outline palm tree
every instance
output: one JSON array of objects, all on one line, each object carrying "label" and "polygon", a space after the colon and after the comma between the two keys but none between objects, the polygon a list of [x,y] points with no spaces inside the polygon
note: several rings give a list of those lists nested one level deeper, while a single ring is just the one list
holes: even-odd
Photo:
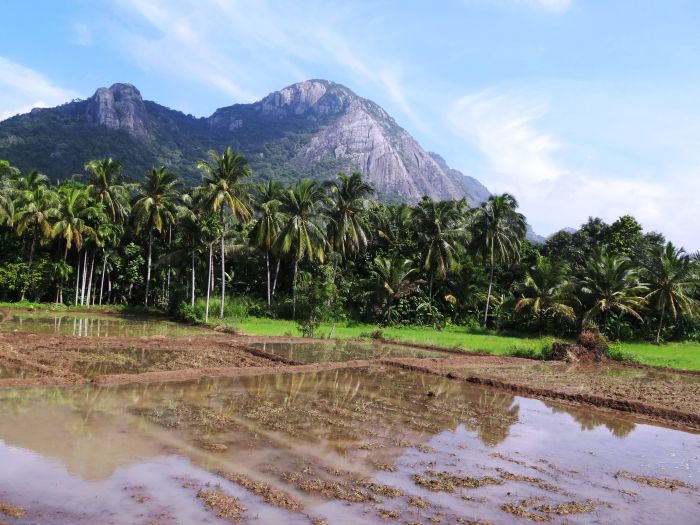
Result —
[{"label": "palm tree", "polygon": [[516,311],[521,311],[528,308],[538,320],[539,333],[541,337],[545,318],[552,318],[561,317],[571,320],[575,319],[575,312],[572,305],[576,300],[572,289],[572,285],[568,278],[569,268],[564,263],[538,255],[535,263],[527,272],[524,281],[516,286],[516,291],[520,293],[520,297],[517,301],[515,307]]},{"label": "palm tree", "polygon": [[176,205],[179,195],[178,189],[180,184],[179,178],[162,167],[151,169],[146,176],[146,180],[138,185],[138,191],[133,208],[133,215],[136,227],[136,232],[140,233],[144,228],[148,230],[148,245],[145,305],[148,306],[152,265],[152,252],[154,231],[161,235],[166,226],[172,225],[175,221]]},{"label": "palm tree", "polygon": [[228,146],[221,156],[215,151],[209,151],[210,161],[201,161],[196,165],[203,173],[203,185],[198,189],[197,194],[205,208],[220,215],[222,226],[222,232],[220,241],[221,259],[221,300],[219,317],[223,318],[224,313],[226,272],[225,267],[225,246],[226,226],[225,215],[227,208],[231,215],[239,221],[244,223],[251,219],[252,214],[250,206],[250,193],[244,179],[249,178],[251,174],[247,160],[238,153],[234,154]]},{"label": "palm tree", "polygon": [[413,278],[417,271],[410,259],[395,256],[391,258],[385,257],[375,257],[371,269],[371,277],[373,289],[371,293],[376,297],[377,305],[381,305],[382,317],[387,324],[392,322],[392,307],[395,301],[399,300],[413,293],[418,287],[420,282]]},{"label": "palm tree", "polygon": [[647,289],[639,280],[639,272],[633,266],[628,258],[612,256],[601,250],[597,250],[586,264],[579,285],[584,304],[586,304],[588,308],[584,316],[584,322],[595,320],[601,316],[606,320],[609,313],[615,311],[633,316],[641,321],[640,311],[644,304],[643,294]]},{"label": "palm tree", "polygon": [[649,291],[645,298],[648,303],[653,306],[659,315],[659,322],[656,337],[656,343],[659,344],[664,321],[668,310],[675,319],[679,313],[689,313],[696,316],[700,310],[700,305],[693,295],[700,285],[700,261],[691,257],[682,249],[677,249],[670,241],[665,246],[656,246],[652,249],[651,256],[645,268],[645,279],[648,284]]},{"label": "palm tree", "polygon": [[327,243],[324,231],[325,212],[324,207],[327,200],[322,188],[315,182],[308,179],[302,179],[293,187],[282,194],[281,203],[281,210],[286,215],[287,219],[273,247],[276,252],[283,254],[292,253],[294,261],[293,280],[293,318],[296,311],[296,286],[299,262],[306,258],[323,262]]},{"label": "palm tree", "polygon": [[[259,216],[250,232],[249,241],[252,246],[264,251],[266,260],[267,280],[267,304],[270,305],[272,292],[271,284],[270,257],[273,247],[280,233],[286,217],[280,210],[281,204],[280,199],[282,191],[278,184],[271,180],[256,186],[258,195],[256,205]],[[279,257],[276,268],[279,272]]]},{"label": "palm tree", "polygon": [[128,191],[127,187],[119,183],[119,176],[122,168],[120,163],[110,158],[105,158],[98,160],[93,160],[85,164],[85,169],[89,174],[88,191],[95,201],[104,205],[109,216],[116,224],[123,224],[129,214]]},{"label": "palm tree", "polygon": [[0,225],[7,223],[8,225],[12,226],[14,211],[14,205],[13,200],[15,196],[15,187],[20,174],[19,170],[13,167],[6,161],[0,159]]},{"label": "palm tree", "polygon": [[334,250],[346,258],[351,258],[364,251],[367,246],[367,226],[363,217],[366,199],[373,195],[374,189],[362,180],[362,174],[354,171],[350,176],[339,172],[337,181],[329,181],[326,185],[329,189],[332,201],[329,215],[328,238]]},{"label": "palm tree", "polygon": [[491,300],[495,268],[497,264],[510,264],[519,258],[521,246],[526,232],[526,224],[525,217],[517,211],[518,205],[517,200],[511,195],[506,193],[492,196],[473,212],[473,246],[481,253],[484,260],[490,265],[490,275],[484,318],[484,325],[487,326],[489,309]]},{"label": "palm tree", "polygon": [[32,238],[28,260],[28,267],[31,268],[37,240],[40,236],[44,239],[51,238],[51,225],[49,219],[56,214],[57,197],[54,191],[49,187],[49,178],[34,169],[26,175],[19,177],[14,187],[15,202],[13,207],[16,211],[12,220],[15,225],[17,234],[22,235],[27,229],[31,230]]},{"label": "palm tree", "polygon": [[396,251],[412,231],[411,227],[412,211],[411,207],[404,203],[390,206],[386,206],[380,203],[373,203],[370,209],[372,216],[372,220],[376,227],[377,237],[386,242],[390,251]]},{"label": "palm tree", "polygon": [[[52,237],[59,237],[59,243],[64,242],[64,249],[63,260],[66,261],[68,253],[74,245],[79,254],[83,247],[85,235],[94,235],[94,230],[88,223],[89,218],[100,211],[91,201],[85,188],[74,184],[67,184],[59,187],[56,220],[52,228]],[[57,297],[63,303],[63,280],[61,280]],[[80,255],[78,261],[78,271],[80,266]],[[76,285],[76,300],[77,298],[77,283]],[[76,284],[78,277],[76,272]]]},{"label": "palm tree", "polygon": [[433,281],[435,276],[443,280],[449,270],[454,266],[457,247],[457,241],[463,234],[462,224],[463,212],[465,205],[464,201],[435,201],[425,196],[414,209],[412,215],[413,225],[418,237],[419,247],[421,251],[421,266],[429,275],[429,297],[432,302]]}]

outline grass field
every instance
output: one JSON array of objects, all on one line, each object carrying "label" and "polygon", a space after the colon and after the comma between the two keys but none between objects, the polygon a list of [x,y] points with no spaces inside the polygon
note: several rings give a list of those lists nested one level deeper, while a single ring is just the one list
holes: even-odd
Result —
[{"label": "grass field", "polygon": [[[536,358],[541,358],[543,350],[549,348],[555,339],[551,337],[531,338],[507,336],[489,332],[476,332],[459,327],[448,327],[441,331],[437,331],[430,327],[398,327],[382,329],[383,338],[391,340],[431,345],[436,347],[453,348],[487,353],[497,355],[509,355]],[[700,370],[700,342],[669,343],[661,345],[641,342],[612,344],[612,350],[620,358],[648,365],[693,370]],[[291,321],[251,318],[244,321],[230,321],[226,324],[248,334],[266,336],[301,336],[296,323]],[[338,339],[369,338],[378,328],[372,325],[349,323],[340,323],[335,326],[333,337]],[[333,325],[321,325],[317,337],[328,337]]]}]

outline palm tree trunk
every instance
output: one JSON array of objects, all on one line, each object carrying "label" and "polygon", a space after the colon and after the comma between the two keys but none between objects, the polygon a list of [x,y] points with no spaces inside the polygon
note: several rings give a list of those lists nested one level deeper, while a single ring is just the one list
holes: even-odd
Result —
[{"label": "palm tree trunk", "polygon": [[[29,256],[28,263],[28,274],[30,273],[32,265],[35,248],[37,232],[37,226],[35,220],[33,227],[32,243],[31,243]],[[26,285],[22,288],[21,301],[25,301],[26,291]]]},{"label": "palm tree trunk", "polygon": [[87,278],[87,264],[88,252],[86,247],[83,257],[83,264],[82,279],[80,297],[80,303],[82,307],[85,303],[86,286]]},{"label": "palm tree trunk", "polygon": [[665,302],[662,307],[661,315],[660,316],[659,323],[656,336],[656,344],[658,345],[660,342],[660,337],[663,325],[664,318],[665,314]]},{"label": "palm tree trunk", "polygon": [[430,271],[429,284],[429,299],[430,303],[432,303],[433,291],[433,281],[434,273],[432,267]]},{"label": "palm tree trunk", "polygon": [[205,309],[205,323],[208,322],[209,312],[209,307],[211,288],[210,284],[213,271],[213,245],[211,242],[209,245],[209,262],[208,266],[207,289]]},{"label": "palm tree trunk", "polygon": [[[171,272],[171,266],[172,265],[168,264],[167,273],[167,286],[165,296],[166,301],[169,303],[170,294]],[[170,251],[172,243],[172,226],[169,225],[169,229],[168,230],[169,234],[169,238],[168,242],[169,250]]]},{"label": "palm tree trunk", "polygon": [[194,307],[195,301],[195,282],[196,284],[195,277],[195,250],[192,250],[192,256],[191,279],[191,283],[192,287],[191,294],[191,306]]},{"label": "palm tree trunk", "polygon": [[80,281],[80,273],[81,259],[81,255],[79,251],[78,254],[78,258],[76,274],[75,287],[75,292],[74,305],[78,305],[79,290],[80,286],[79,287]]},{"label": "palm tree trunk", "polygon": [[89,277],[87,288],[87,292],[86,303],[88,307],[91,305],[91,295],[92,285],[94,270],[95,255],[94,253],[91,259]]},{"label": "palm tree trunk", "polygon": [[271,304],[271,284],[270,261],[270,254],[269,250],[267,250],[266,255],[266,259],[267,281],[267,303],[269,307]]},{"label": "palm tree trunk", "polygon": [[278,258],[276,266],[275,276],[272,287],[272,294],[270,295],[274,296],[275,294],[276,286],[280,268],[281,259],[279,258]]},{"label": "palm tree trunk", "polygon": [[296,298],[297,288],[296,284],[297,280],[298,264],[298,259],[295,257],[293,277],[293,319],[295,319],[296,307]]},{"label": "palm tree trunk", "polygon": [[224,239],[226,231],[225,221],[222,207],[221,217],[222,223],[222,230],[220,250],[221,252],[221,298],[219,316],[220,319],[223,319],[224,315],[225,293],[225,256],[224,252],[225,248],[225,239]]},{"label": "palm tree trunk", "polygon": [[151,272],[152,256],[153,234],[152,229],[149,229],[149,242],[148,247],[147,270],[146,284],[145,297],[145,306],[148,306],[148,302],[150,287]]},{"label": "palm tree trunk", "polygon": [[102,305],[104,287],[104,283],[106,270],[107,258],[107,254],[106,250],[103,249],[103,262],[101,279],[99,299],[99,305]]},{"label": "palm tree trunk", "polygon": [[490,302],[492,290],[493,279],[494,275],[495,265],[492,260],[490,275],[488,291],[484,319],[484,327],[487,327]]}]

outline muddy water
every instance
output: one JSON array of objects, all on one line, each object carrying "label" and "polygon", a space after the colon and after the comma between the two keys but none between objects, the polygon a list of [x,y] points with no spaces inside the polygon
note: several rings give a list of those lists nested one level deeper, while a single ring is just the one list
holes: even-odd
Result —
[{"label": "muddy water", "polygon": [[170,336],[193,335],[210,332],[203,329],[184,326],[180,324],[160,319],[132,316],[93,316],[58,314],[36,314],[14,313],[0,321],[0,331],[16,331],[39,334],[106,337],[111,336]]},{"label": "muddy water", "polygon": [[449,357],[451,354],[445,352],[431,351],[404,346],[352,341],[336,341],[327,343],[313,343],[279,342],[253,343],[252,346],[301,363],[312,363],[345,361],[397,357],[409,357],[422,358],[426,357],[439,358]]},{"label": "muddy water", "polygon": [[[231,513],[207,507],[200,496],[215,492],[235,499],[240,507],[240,523],[311,523],[316,518],[339,523],[453,523],[481,520],[499,523],[529,523],[528,517],[558,523],[696,523],[700,499],[700,436],[641,423],[611,412],[598,412],[513,396],[438,377],[392,369],[374,368],[107,388],[10,390],[0,392],[0,503],[16,504],[27,512],[23,518],[0,517],[9,523],[78,524],[112,523],[121,524],[226,523]],[[667,489],[647,485],[640,476],[676,479]]]}]

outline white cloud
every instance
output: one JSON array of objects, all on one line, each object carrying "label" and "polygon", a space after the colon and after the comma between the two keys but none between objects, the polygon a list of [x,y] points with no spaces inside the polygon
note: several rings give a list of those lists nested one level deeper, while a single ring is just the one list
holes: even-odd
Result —
[{"label": "white cloud", "polygon": [[635,216],[646,229],[660,231],[670,239],[692,250],[700,248],[695,196],[700,192],[700,161],[682,171],[669,168],[667,173],[655,173],[653,178],[642,173],[625,177],[583,167],[573,158],[567,155],[572,147],[556,136],[540,129],[547,108],[539,101],[530,101],[522,94],[485,91],[463,97],[453,105],[450,120],[453,130],[481,153],[488,179],[483,181],[495,192],[511,192],[519,199],[523,211],[537,233],[548,234],[565,227],[577,227],[590,216],[598,216],[610,222],[627,213]]},{"label": "white cloud", "polygon": [[39,72],[16,63],[0,56],[0,120],[6,119],[17,114],[25,113],[36,107],[43,107],[54,106],[68,101],[79,96],[74,91],[53,85],[50,81]]},{"label": "white cloud", "polygon": [[524,6],[534,9],[560,14],[569,10],[573,4],[573,0],[461,0],[464,5],[489,5],[501,8],[511,7]]},{"label": "white cloud", "polygon": [[339,66],[359,89],[377,91],[409,118],[414,126],[426,132],[424,121],[415,114],[404,90],[403,71],[395,60],[389,61],[377,53],[366,38],[352,38],[353,25],[347,22],[354,15],[351,4],[330,10],[324,2],[277,2],[273,4],[263,0],[203,0],[196,2],[185,0],[111,0],[124,23],[111,26],[118,48],[127,51],[141,68],[196,82],[215,89],[231,98],[231,102],[248,102],[261,97],[260,86],[277,90],[276,79],[286,77],[292,82],[318,77],[320,73]]}]

